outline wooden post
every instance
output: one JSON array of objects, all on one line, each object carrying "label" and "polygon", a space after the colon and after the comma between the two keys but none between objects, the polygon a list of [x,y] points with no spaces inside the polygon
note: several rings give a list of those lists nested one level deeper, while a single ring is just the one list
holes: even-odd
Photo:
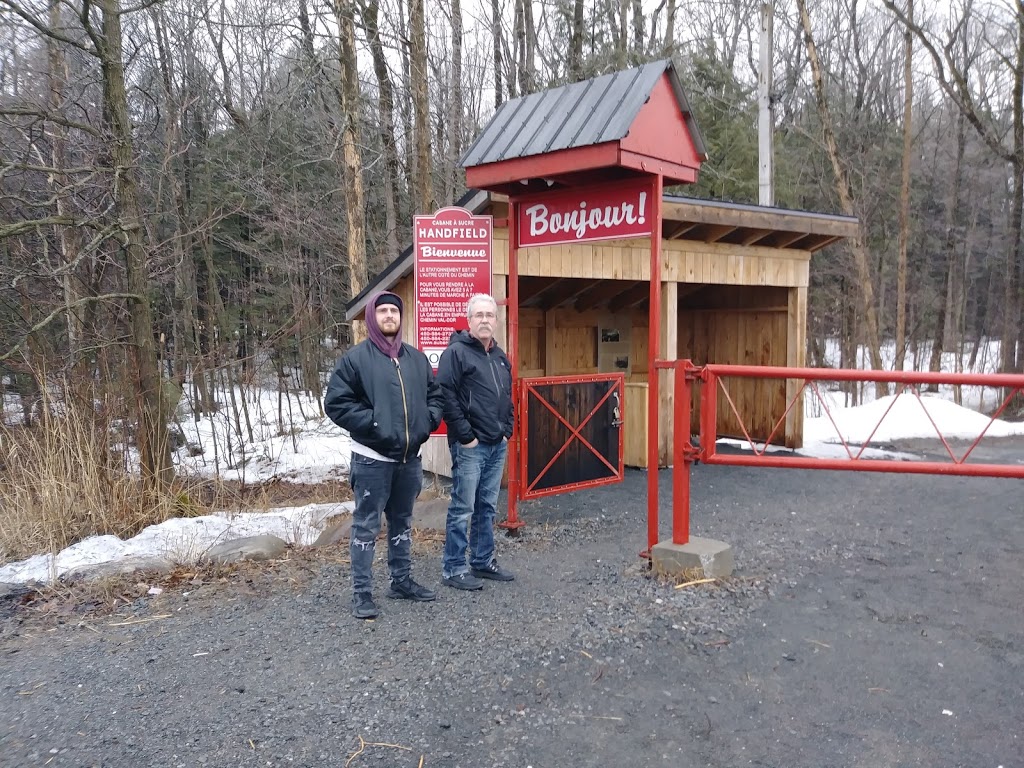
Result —
[{"label": "wooden post", "polygon": [[660,279],[662,203],[663,179],[659,173],[652,176],[651,221],[651,238],[650,245],[648,371],[649,388],[648,392],[647,481],[648,509],[647,556],[658,541],[659,533],[658,479],[659,457],[659,377],[656,364],[660,347],[661,301],[661,283]]},{"label": "wooden post", "polygon": [[[786,367],[805,367],[806,344],[807,286],[791,287],[788,292],[787,323],[787,344]],[[785,445],[790,448],[801,448],[803,443],[803,434],[804,412],[802,400],[788,412],[785,427]],[[790,402],[800,387],[802,382],[794,380],[786,380],[786,402]]]},{"label": "wooden post", "polygon": [[510,530],[516,530],[523,525],[518,519],[517,503],[521,478],[520,451],[523,440],[519,426],[521,419],[519,397],[520,386],[518,374],[519,355],[518,344],[519,301],[518,282],[518,236],[516,226],[517,204],[514,198],[509,199],[508,234],[508,302],[507,307],[508,329],[508,346],[506,350],[511,366],[513,404],[516,408],[516,423],[512,439],[509,443],[507,457],[507,520],[500,525]]},{"label": "wooden post", "polygon": [[[678,357],[678,284],[674,282],[661,282],[661,312],[659,358],[668,361],[675,361]],[[666,369],[658,372],[659,384],[659,411],[661,422],[661,429],[659,435],[659,466],[667,466],[673,462],[673,421],[670,417],[673,412],[673,406],[675,391],[675,378],[672,370]]]}]

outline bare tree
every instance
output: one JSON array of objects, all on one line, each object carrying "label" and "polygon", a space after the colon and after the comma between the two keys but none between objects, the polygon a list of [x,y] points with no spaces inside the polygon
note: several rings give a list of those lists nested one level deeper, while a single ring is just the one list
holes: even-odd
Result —
[{"label": "bare tree", "polygon": [[464,33],[461,0],[451,0],[451,19],[452,27],[451,42],[451,97],[448,118],[448,141],[449,145],[447,178],[451,178],[453,187],[459,187],[458,178],[452,178],[459,175],[457,164],[462,152],[464,112],[463,101],[463,50],[462,43]]},{"label": "bare tree", "polygon": [[362,4],[361,15],[367,41],[369,45],[378,86],[378,127],[383,154],[385,172],[384,177],[385,220],[387,254],[389,260],[397,257],[400,251],[398,236],[398,223],[399,163],[395,133],[394,112],[395,108],[393,87],[388,63],[379,26],[379,0],[370,0]]},{"label": "bare tree", "polygon": [[583,0],[572,0],[572,14],[569,19],[570,25],[568,60],[567,70],[570,81],[577,82],[584,79],[583,60],[584,20],[584,5]]},{"label": "bare tree", "polygon": [[[906,352],[907,300],[907,254],[910,231],[910,202],[911,168],[913,137],[913,74],[912,69],[913,37],[908,27],[904,37],[904,97],[903,120],[903,149],[901,163],[897,268],[897,299],[894,370],[903,370]],[[907,18],[913,21],[913,0],[907,0]],[[940,338],[934,342],[941,347]]]},{"label": "bare tree", "polygon": [[[908,14],[896,6],[894,0],[883,0],[884,4],[917,39],[932,61],[939,87],[961,111],[992,153],[1010,166],[1012,194],[1009,215],[1009,244],[1004,263],[1001,367],[1005,372],[1021,369],[1016,350],[1021,332],[1021,312],[1024,302],[1018,286],[1024,286],[1021,274],[1024,269],[1024,244],[1022,240],[1022,212],[1024,208],[1024,5],[1016,1],[1008,18],[996,16],[985,19],[978,19],[973,2],[969,0],[961,6],[944,42],[938,42]],[[956,41],[962,30],[973,23],[977,24],[982,40],[990,41],[1002,32],[1012,45],[993,42],[993,69],[1001,64],[1010,79],[1002,83],[998,77],[986,84],[983,73],[973,73],[955,58]],[[1004,112],[989,102],[994,92],[1005,90],[1007,86],[1010,94],[1009,114],[1011,130],[1005,131],[999,117]]]},{"label": "bare tree", "polygon": [[501,14],[499,0],[491,0],[491,32],[493,48],[494,99],[495,107],[500,106],[503,102],[502,71],[502,53],[503,43]]},{"label": "bare tree", "polygon": [[[821,66],[813,36],[811,23],[806,6],[806,0],[796,0],[804,35],[804,41],[811,66],[819,118],[821,122],[825,146],[834,173],[836,189],[844,214],[855,216],[856,212],[849,178],[836,138]],[[859,288],[862,298],[862,309],[868,350],[873,368],[881,370],[883,366],[880,351],[880,339],[877,310],[871,273],[867,239],[863,221],[859,220],[858,233],[850,243],[860,284]]]},{"label": "bare tree", "polygon": [[426,27],[423,0],[411,0],[410,11],[410,63],[411,67],[416,155],[415,178],[415,207],[417,213],[425,214],[434,211],[434,199],[432,185],[432,175],[433,165],[431,157],[430,132],[430,113],[428,101]]},{"label": "bare tree", "polygon": [[360,96],[355,39],[354,6],[351,0],[337,0],[332,7],[338,25],[339,39],[338,55],[341,78],[341,130],[345,193],[345,216],[347,227],[347,241],[349,284],[351,295],[357,294],[367,283],[365,208],[365,196],[363,182],[363,168],[357,133],[359,122]]}]

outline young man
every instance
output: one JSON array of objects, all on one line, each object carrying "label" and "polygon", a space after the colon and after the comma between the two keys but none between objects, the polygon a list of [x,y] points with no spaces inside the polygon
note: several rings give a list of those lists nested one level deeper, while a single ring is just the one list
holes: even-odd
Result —
[{"label": "young man", "polygon": [[350,550],[353,587],[352,615],[369,620],[380,613],[372,597],[372,567],[376,540],[381,528],[381,512],[387,517],[390,588],[387,597],[431,602],[437,595],[411,579],[411,522],[413,505],[422,487],[422,469],[419,454],[422,445],[441,422],[443,399],[424,353],[401,341],[403,303],[395,293],[383,292],[375,295],[365,311],[369,339],[352,348],[339,359],[328,386],[324,404],[326,413],[337,424],[348,431],[352,440],[350,480],[356,503],[350,537]]},{"label": "young man", "polygon": [[[453,467],[453,489],[447,516],[442,583],[457,589],[476,590],[483,588],[483,580],[512,581],[514,575],[499,567],[494,555],[494,521],[501,477],[507,450],[507,442],[513,432],[513,406],[511,394],[511,367],[507,357],[494,340],[497,318],[497,304],[491,296],[479,293],[470,299],[467,309],[469,330],[454,333],[439,362],[438,381],[444,395],[444,412]],[[467,547],[471,550],[469,566],[466,561]]]}]

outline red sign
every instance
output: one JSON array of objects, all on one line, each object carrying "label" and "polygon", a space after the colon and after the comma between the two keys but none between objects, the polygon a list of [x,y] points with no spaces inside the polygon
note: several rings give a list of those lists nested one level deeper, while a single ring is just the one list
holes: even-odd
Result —
[{"label": "red sign", "polygon": [[524,247],[650,236],[652,216],[651,200],[652,184],[646,180],[631,180],[592,187],[584,187],[521,200],[518,207],[517,228],[518,247]]},{"label": "red sign", "polygon": [[447,206],[431,215],[414,216],[414,247],[417,318],[417,347],[425,353],[434,370],[454,330],[467,328],[466,313],[468,301],[475,293],[491,294],[493,217],[489,216],[475,216],[463,208]]}]

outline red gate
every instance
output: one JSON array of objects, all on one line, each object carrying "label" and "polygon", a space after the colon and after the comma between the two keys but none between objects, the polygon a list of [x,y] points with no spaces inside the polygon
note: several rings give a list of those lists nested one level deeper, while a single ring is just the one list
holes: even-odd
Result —
[{"label": "red gate", "polygon": [[[689,540],[690,466],[697,459],[707,464],[805,469],[819,469],[1013,478],[1024,478],[1024,465],[968,463],[972,453],[984,437],[992,423],[1001,416],[1013,399],[1024,392],[1024,374],[957,374],[924,372],[797,368],[713,364],[700,367],[687,360],[658,362],[657,367],[675,370],[673,457],[673,511],[672,542],[685,545]],[[920,399],[919,385],[973,385],[1003,389],[1005,394],[1002,403],[966,451],[958,455],[932,419],[936,434],[949,456],[949,461],[912,461],[864,458],[865,449],[892,406],[884,412],[863,444],[854,449],[841,433],[817,384],[823,381],[879,382],[899,385],[896,394],[912,394]],[[826,459],[793,455],[781,456],[768,454],[767,445],[782,430],[791,410],[802,407],[804,393],[809,391],[817,397],[830,419],[847,454],[847,459]],[[723,377],[795,380],[801,382],[761,448],[757,447],[724,382]],[[716,450],[718,404],[720,391],[753,450],[751,455],[718,454]],[[694,384],[700,387],[699,407],[700,447],[693,446],[690,428],[691,395]],[[657,509],[648,507],[648,552],[657,542]]]},{"label": "red gate", "polygon": [[522,433],[520,457],[520,485],[518,498],[525,500],[618,482],[623,479],[623,437],[622,426],[624,374],[596,374],[592,375],[532,378],[520,380],[519,414]]}]

